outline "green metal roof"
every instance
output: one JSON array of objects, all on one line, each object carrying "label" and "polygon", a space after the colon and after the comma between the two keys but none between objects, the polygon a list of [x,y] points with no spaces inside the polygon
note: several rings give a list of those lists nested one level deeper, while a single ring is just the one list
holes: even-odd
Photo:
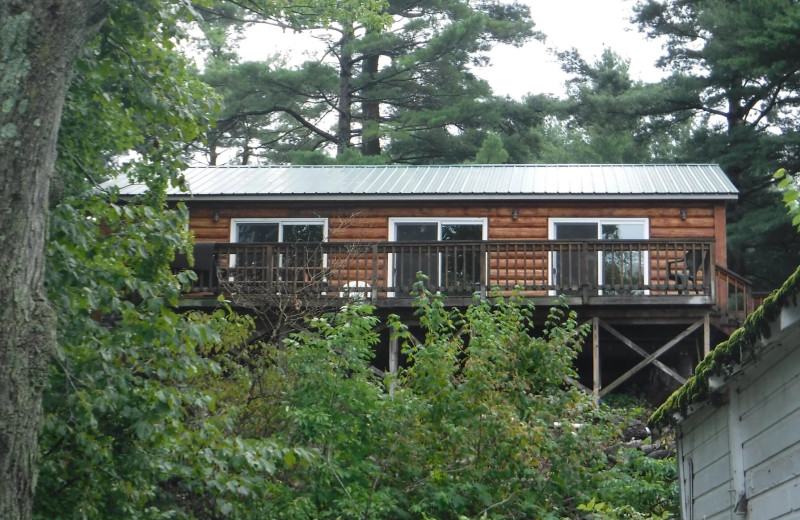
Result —
[{"label": "green metal roof", "polygon": [[[188,168],[185,174],[190,193],[182,193],[177,187],[170,190],[169,195],[171,199],[201,198],[215,200],[471,200],[498,199],[584,200],[635,199],[736,199],[738,191],[718,165],[709,164],[652,165],[481,165],[417,166],[395,165],[351,166],[221,166]],[[125,178],[108,181],[105,186],[117,186],[122,196],[133,196],[144,192],[145,186],[128,183]]]}]

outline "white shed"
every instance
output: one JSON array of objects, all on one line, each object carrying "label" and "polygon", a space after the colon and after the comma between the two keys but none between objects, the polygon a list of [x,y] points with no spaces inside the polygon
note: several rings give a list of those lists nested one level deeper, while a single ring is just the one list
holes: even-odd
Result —
[{"label": "white shed", "polygon": [[698,365],[695,374],[658,409],[650,419],[650,425],[658,431],[674,427],[676,434],[683,520],[747,518],[755,520],[800,518],[800,305],[800,268],[781,288],[770,296],[727,341],[720,345]]}]

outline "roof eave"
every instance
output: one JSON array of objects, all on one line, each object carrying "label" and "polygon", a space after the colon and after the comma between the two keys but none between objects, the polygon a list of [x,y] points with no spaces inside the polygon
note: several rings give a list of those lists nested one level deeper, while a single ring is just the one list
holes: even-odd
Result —
[{"label": "roof eave", "polygon": [[[737,194],[570,194],[429,194],[421,195],[373,194],[367,195],[345,194],[307,194],[273,195],[256,194],[250,195],[239,194],[223,195],[194,195],[190,194],[168,195],[167,199],[171,201],[197,201],[220,202],[252,201],[261,202],[285,202],[306,201],[329,202],[349,201],[354,202],[386,201],[393,202],[420,201],[484,201],[488,200],[499,201],[628,201],[654,200],[675,201],[732,201],[738,199]],[[123,194],[123,198],[132,198]]]},{"label": "roof eave", "polygon": [[727,382],[728,378],[738,370],[739,365],[757,358],[764,349],[765,345],[762,338],[770,338],[775,332],[772,327],[785,306],[796,305],[796,296],[800,291],[800,267],[793,273],[782,286],[765,299],[761,306],[746,318],[742,326],[738,329],[725,341],[721,343],[697,365],[694,375],[668,398],[650,417],[649,424],[656,431],[664,431],[691,414],[691,410],[696,410]]}]

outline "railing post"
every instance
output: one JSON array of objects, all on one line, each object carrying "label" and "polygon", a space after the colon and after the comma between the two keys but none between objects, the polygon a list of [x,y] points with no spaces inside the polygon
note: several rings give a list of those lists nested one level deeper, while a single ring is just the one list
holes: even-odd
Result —
[{"label": "railing post", "polygon": [[266,271],[268,274],[268,279],[264,281],[266,282],[266,287],[270,287],[274,284],[278,282],[277,277],[277,269],[275,265],[273,251],[273,246],[267,246],[265,251],[266,259],[265,263],[266,267]]},{"label": "railing post", "polygon": [[582,267],[579,274],[579,285],[581,289],[582,301],[585,305],[588,302],[590,289],[589,256],[590,252],[588,242],[580,242],[581,260]]},{"label": "railing post", "polygon": [[488,280],[488,262],[487,247],[486,243],[482,241],[479,248],[479,264],[481,273],[480,274],[480,292],[481,298],[486,298],[487,294]]},{"label": "railing post", "polygon": [[208,274],[208,292],[216,292],[221,286],[218,279],[218,274],[220,270],[219,261],[219,257],[217,247],[214,243],[212,254],[210,271]]},{"label": "railing post", "polygon": [[709,246],[709,262],[708,260],[709,273],[708,278],[709,278],[707,286],[709,287],[711,297],[711,301],[718,304],[717,299],[717,287],[716,262],[714,242],[711,242]]},{"label": "railing post", "polygon": [[378,257],[378,244],[374,243],[372,247],[372,272],[371,295],[371,301],[374,305],[377,299],[378,291],[379,272],[378,271],[379,266]]}]

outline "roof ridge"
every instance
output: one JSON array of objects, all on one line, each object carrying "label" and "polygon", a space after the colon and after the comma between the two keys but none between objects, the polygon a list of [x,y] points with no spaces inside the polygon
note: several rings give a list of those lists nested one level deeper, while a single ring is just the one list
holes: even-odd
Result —
[{"label": "roof ridge", "polygon": [[200,165],[187,167],[187,169],[242,169],[275,168],[295,169],[299,168],[320,169],[339,169],[400,168],[419,169],[426,168],[460,168],[464,169],[483,168],[508,168],[531,167],[555,168],[566,167],[570,168],[607,167],[651,167],[668,166],[672,167],[695,166],[720,166],[716,163],[704,163],[690,162],[688,163],[530,163],[496,164],[416,164],[412,165],[404,164],[380,164],[368,165],[364,164],[348,165],[305,165],[297,164],[283,165],[279,164],[237,165]]}]

